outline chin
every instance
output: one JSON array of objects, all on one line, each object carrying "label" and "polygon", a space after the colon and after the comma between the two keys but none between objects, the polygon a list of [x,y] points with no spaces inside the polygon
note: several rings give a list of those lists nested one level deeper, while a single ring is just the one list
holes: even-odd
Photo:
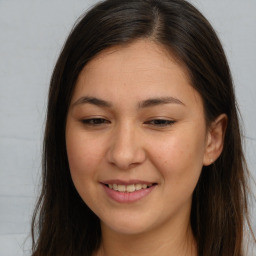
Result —
[{"label": "chin", "polygon": [[[153,229],[153,224],[157,222],[156,221],[148,220],[143,217],[127,216],[129,217],[126,216],[122,217],[115,217],[110,221],[104,220],[106,221],[101,221],[101,224],[103,229],[105,228],[119,234],[128,235],[138,235],[144,233]],[[112,221],[115,220],[114,222]]]}]

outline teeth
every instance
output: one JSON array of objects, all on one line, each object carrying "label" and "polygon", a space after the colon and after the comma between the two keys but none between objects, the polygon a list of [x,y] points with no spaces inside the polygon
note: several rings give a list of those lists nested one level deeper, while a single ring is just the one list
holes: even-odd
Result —
[{"label": "teeth", "polygon": [[111,190],[112,189],[116,191],[123,192],[129,192],[129,193],[143,189],[145,189],[152,186],[152,184],[138,184],[124,185],[112,184],[108,184],[108,186]]},{"label": "teeth", "polygon": [[117,190],[121,192],[125,192],[126,190],[126,186],[124,185],[118,185],[118,189]]},{"label": "teeth", "polygon": [[142,185],[140,184],[136,184],[135,187],[136,190],[138,190],[142,189]]},{"label": "teeth", "polygon": [[135,185],[133,184],[134,185],[129,185],[126,187],[126,191],[129,192],[134,192],[135,190]]}]

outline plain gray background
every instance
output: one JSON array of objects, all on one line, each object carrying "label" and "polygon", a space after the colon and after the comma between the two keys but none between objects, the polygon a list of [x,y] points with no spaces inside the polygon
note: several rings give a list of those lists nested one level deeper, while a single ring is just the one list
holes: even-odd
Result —
[{"label": "plain gray background", "polygon": [[[0,256],[12,256],[29,255],[29,248],[30,240],[29,235],[31,217],[40,182],[41,149],[48,87],[52,70],[64,41],[75,21],[88,7],[97,1],[81,0],[0,0]],[[256,83],[256,0],[191,0],[203,13],[210,21],[218,33],[228,57],[233,75],[238,101],[244,121],[245,145],[247,161],[252,174],[256,179],[256,119],[255,115]],[[254,227],[256,231],[256,209],[252,211]]]}]

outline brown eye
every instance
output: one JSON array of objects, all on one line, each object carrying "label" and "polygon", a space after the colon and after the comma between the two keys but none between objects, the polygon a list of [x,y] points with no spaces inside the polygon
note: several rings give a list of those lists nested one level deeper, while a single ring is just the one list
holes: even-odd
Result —
[{"label": "brown eye", "polygon": [[150,125],[162,127],[174,125],[173,124],[176,122],[172,120],[158,119],[153,119],[155,120],[151,120],[146,122],[145,123]]},{"label": "brown eye", "polygon": [[91,118],[89,119],[83,119],[82,122],[83,124],[93,126],[98,126],[104,124],[108,124],[111,122],[107,120],[102,118]]}]

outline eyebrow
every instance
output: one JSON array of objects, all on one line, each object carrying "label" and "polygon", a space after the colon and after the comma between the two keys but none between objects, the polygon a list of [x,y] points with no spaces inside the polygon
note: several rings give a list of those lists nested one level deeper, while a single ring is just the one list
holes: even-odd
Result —
[{"label": "eyebrow", "polygon": [[[139,109],[144,108],[151,107],[164,104],[176,104],[185,105],[183,102],[178,99],[174,97],[158,97],[156,98],[152,98],[145,100],[141,101],[138,103],[138,107]],[[85,96],[80,98],[72,104],[72,107],[77,105],[84,104],[90,104],[95,105],[101,107],[110,108],[114,105],[112,103],[98,98]]]},{"label": "eyebrow", "polygon": [[178,99],[174,97],[157,97],[159,98],[154,98],[148,99],[144,101],[139,102],[139,108],[143,108],[155,106],[165,104],[175,104],[186,105],[183,102]]},{"label": "eyebrow", "polygon": [[102,107],[106,107],[108,108],[112,107],[112,104],[111,103],[101,99],[95,97],[91,97],[85,96],[80,98],[72,104],[72,107],[78,105],[87,103],[98,106]]}]

